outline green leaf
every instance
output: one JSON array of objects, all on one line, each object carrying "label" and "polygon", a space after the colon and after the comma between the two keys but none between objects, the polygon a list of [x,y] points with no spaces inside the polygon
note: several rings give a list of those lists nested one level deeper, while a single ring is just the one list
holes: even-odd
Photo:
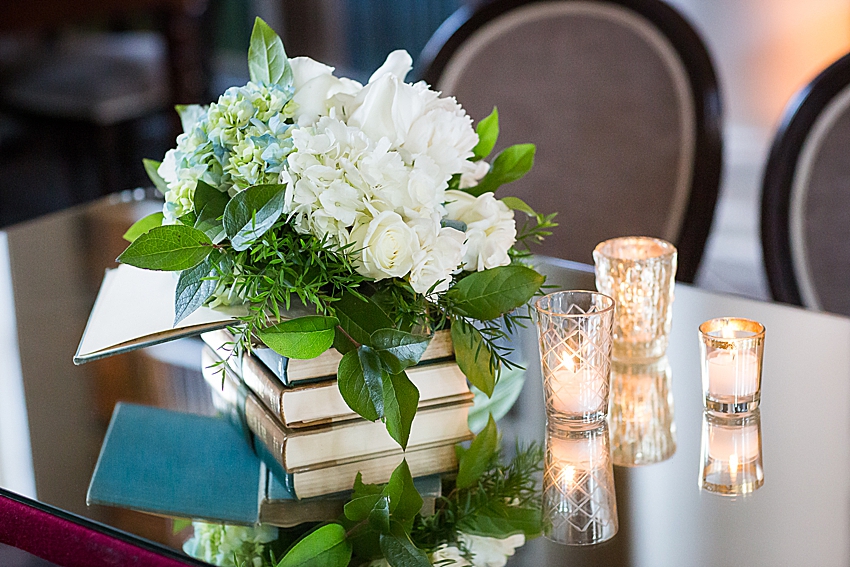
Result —
[{"label": "green leaf", "polygon": [[181,272],[177,284],[175,292],[175,313],[174,326],[184,319],[205,303],[216,289],[217,281],[213,279],[203,279],[215,274],[215,268],[211,260],[212,256],[208,256],[205,260],[193,268]]},{"label": "green leaf", "polygon": [[477,161],[485,158],[490,155],[497,141],[499,134],[499,130],[498,109],[494,107],[490,115],[480,121],[476,127],[476,132],[479,137],[479,141],[473,149],[473,161]]},{"label": "green leaf", "polygon": [[377,531],[383,533],[388,533],[390,530],[390,515],[389,500],[388,496],[384,495],[379,497],[368,516],[368,521],[370,526]]},{"label": "green leaf", "polygon": [[338,322],[336,318],[316,315],[312,315],[285,321],[258,331],[259,338],[270,348],[283,356],[295,359],[310,359],[318,356],[330,348],[333,342],[335,328]]},{"label": "green leaf", "polygon": [[370,337],[370,344],[377,352],[381,359],[391,372],[396,374],[413,365],[418,363],[425,351],[430,341],[430,336],[416,335],[394,329],[385,328],[374,331]]},{"label": "green leaf", "polygon": [[508,265],[473,273],[465,277],[447,292],[447,296],[453,301],[456,311],[465,316],[479,320],[492,320],[528,302],[540,288],[546,278],[527,266],[517,265]]},{"label": "green leaf", "polygon": [[506,206],[513,210],[519,211],[524,213],[530,216],[535,217],[537,214],[530,206],[521,199],[511,196],[507,196],[500,199]]},{"label": "green leaf", "polygon": [[277,567],[343,567],[347,566],[351,558],[352,551],[351,546],[346,539],[346,531],[340,524],[332,523],[320,527],[307,535],[292,547],[278,564]]},{"label": "green leaf", "polygon": [[222,218],[227,204],[230,199],[227,193],[220,191],[204,182],[199,180],[196,187],[193,198],[194,210],[198,214],[194,226],[203,231],[214,241],[218,240],[223,236],[224,230]]},{"label": "green leaf", "polygon": [[[363,346],[359,350],[347,352],[341,360],[338,372],[338,385],[340,393],[350,408],[367,420],[374,421],[382,417],[384,413],[382,377],[380,360],[373,351],[362,354]],[[363,364],[365,358],[368,370],[364,369]]]},{"label": "green leaf", "polygon": [[[386,420],[387,429],[391,437],[398,442],[402,448],[406,449],[409,438],[411,425],[418,406],[419,392],[415,385],[411,382],[405,372],[394,374],[384,374],[383,383],[383,409]],[[363,346],[361,350],[369,347]]]},{"label": "green leaf", "polygon": [[366,484],[362,482],[362,475],[359,471],[356,476],[352,494],[353,498],[357,498],[369,495],[377,495],[382,493],[382,489],[380,485],[376,484]]},{"label": "green leaf", "polygon": [[423,501],[413,482],[413,478],[406,460],[403,460],[396,468],[393,472],[389,481],[383,492],[389,497],[390,507],[390,511],[394,519],[401,521],[412,519],[419,513],[422,507]]},{"label": "green leaf", "polygon": [[536,507],[525,507],[511,506],[504,501],[492,500],[486,505],[477,509],[473,513],[463,517],[457,524],[457,529],[469,534],[502,539],[521,532],[529,539],[538,536],[542,531],[542,521],[540,509]]},{"label": "green leaf", "polygon": [[402,524],[392,520],[389,533],[381,534],[380,539],[380,546],[385,558],[391,567],[431,567],[431,563],[425,552],[417,547],[411,540],[409,535]]},{"label": "green leaf", "polygon": [[364,300],[350,293],[344,293],[340,300],[332,304],[341,328],[355,341],[360,344],[371,345],[371,334],[380,329],[394,327],[393,322],[379,306],[369,299]]},{"label": "green leaf", "polygon": [[185,226],[194,227],[197,219],[197,215],[194,211],[190,211],[177,218],[178,221]]},{"label": "green leaf", "polygon": [[490,366],[489,349],[484,342],[480,331],[471,325],[465,324],[455,321],[451,329],[452,340],[458,365],[471,384],[489,396],[493,394],[496,381],[496,369]]},{"label": "green leaf", "polygon": [[285,185],[276,184],[265,184],[252,186],[236,194],[225,206],[223,218],[225,231],[234,249],[238,251],[246,249],[272,227],[282,213],[284,202]]},{"label": "green leaf", "polygon": [[367,518],[375,506],[382,497],[382,495],[379,491],[377,494],[371,494],[351,499],[344,507],[344,513],[345,517],[352,521],[357,522],[361,521]]},{"label": "green leaf", "polygon": [[172,518],[172,534],[176,534],[189,527],[192,525],[192,520],[184,518]]},{"label": "green leaf", "polygon": [[162,163],[158,161],[149,159],[143,159],[143,166],[148,176],[158,191],[163,195],[169,190],[166,182],[158,173],[158,169]]},{"label": "green leaf", "polygon": [[500,186],[521,179],[532,167],[534,162],[535,150],[534,144],[518,144],[507,148],[498,155],[491,165],[490,171],[476,186],[462,189],[475,196],[488,192],[495,192]]},{"label": "green leaf", "polygon": [[163,212],[157,212],[146,216],[136,222],[124,233],[123,238],[129,242],[133,242],[141,235],[147,232],[154,227],[161,226],[164,218]]},{"label": "green leaf", "polygon": [[189,269],[197,265],[207,257],[213,249],[211,240],[202,232],[193,228],[178,224],[156,227],[141,235],[118,257],[116,261],[145,269],[169,271],[177,271]]},{"label": "green leaf", "polygon": [[256,83],[277,84],[286,87],[291,85],[293,76],[283,44],[279,36],[258,16],[255,21],[251,36],[248,57],[250,80]]},{"label": "green leaf", "polygon": [[468,488],[476,484],[481,475],[485,472],[491,463],[498,448],[498,433],[495,422],[490,415],[487,425],[475,438],[468,449],[460,456],[458,473],[456,481],[456,485],[458,489]]},{"label": "green leaf", "polygon": [[524,370],[516,368],[502,372],[490,397],[485,393],[474,386],[469,389],[475,394],[473,404],[469,411],[468,418],[469,429],[476,434],[484,428],[490,415],[497,421],[506,415],[518,398],[524,384],[526,374]]}]

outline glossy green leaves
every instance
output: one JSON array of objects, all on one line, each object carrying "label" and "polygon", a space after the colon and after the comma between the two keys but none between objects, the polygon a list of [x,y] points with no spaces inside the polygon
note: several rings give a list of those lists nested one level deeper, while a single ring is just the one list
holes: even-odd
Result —
[{"label": "glossy green leaves", "polygon": [[340,524],[332,523],[320,527],[307,535],[293,546],[277,565],[277,567],[346,567],[351,559],[352,550],[351,545],[347,540],[345,530]]},{"label": "glossy green leaves", "polygon": [[481,475],[489,468],[498,448],[498,433],[495,422],[491,416],[483,430],[477,435],[468,449],[462,452],[459,458],[459,468],[456,483],[457,488],[468,488],[476,483]]},{"label": "glossy green leaves", "polygon": [[193,268],[205,259],[213,251],[212,242],[206,234],[196,229],[180,224],[155,227],[135,239],[116,261],[145,269],[169,271],[178,271]]},{"label": "glossy green leaves", "polygon": [[474,196],[478,196],[486,192],[495,192],[502,185],[515,181],[523,177],[533,166],[536,148],[533,144],[518,144],[507,148],[498,155],[491,165],[490,170],[481,180],[478,185],[463,189]]},{"label": "glossy green leaves", "polygon": [[473,149],[473,160],[476,161],[483,159],[490,155],[497,141],[499,134],[498,110],[495,106],[490,115],[483,119],[477,124],[476,129],[479,139],[479,141]]},{"label": "glossy green leaves", "polygon": [[283,44],[280,38],[259,16],[255,21],[251,36],[248,57],[250,79],[255,83],[276,84],[286,87],[291,86],[293,76]]},{"label": "glossy green leaves", "polygon": [[225,206],[223,219],[225,232],[235,250],[239,251],[247,249],[267,231],[271,228],[281,215],[284,203],[284,194],[285,186],[277,184],[265,184],[252,186],[236,194]]},{"label": "glossy green leaves", "polygon": [[179,277],[175,292],[175,317],[174,322],[175,326],[206,302],[214,291],[217,285],[217,281],[211,277],[215,275],[215,269],[211,260],[212,256],[208,256],[204,261],[192,268],[182,271]]},{"label": "glossy green leaves", "polygon": [[530,300],[544,282],[544,276],[525,266],[519,265],[508,265],[474,273],[464,278],[447,293],[453,302],[456,311],[465,316],[482,321],[494,319],[523,305]]},{"label": "glossy green leaves", "polygon": [[136,222],[124,233],[123,238],[131,243],[143,234],[156,227],[161,226],[164,218],[163,213],[157,212],[146,216]]},{"label": "glossy green leaves", "polygon": [[338,322],[335,317],[331,317],[315,315],[302,317],[285,321],[258,331],[259,338],[270,348],[279,354],[294,359],[306,359],[315,358],[330,348],[333,342],[335,328]]}]

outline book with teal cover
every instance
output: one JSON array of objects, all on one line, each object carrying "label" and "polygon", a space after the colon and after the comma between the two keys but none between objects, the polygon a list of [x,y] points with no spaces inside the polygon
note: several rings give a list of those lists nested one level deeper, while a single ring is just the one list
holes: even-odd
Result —
[{"label": "book with teal cover", "polygon": [[115,408],[87,494],[87,503],[119,506],[152,513],[242,524],[255,524],[258,518],[261,483],[261,464],[251,447],[229,420],[119,402]]}]

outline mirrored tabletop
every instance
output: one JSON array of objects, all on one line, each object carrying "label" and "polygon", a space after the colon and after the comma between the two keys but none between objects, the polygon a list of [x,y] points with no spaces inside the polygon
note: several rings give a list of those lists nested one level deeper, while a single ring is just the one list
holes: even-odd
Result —
[{"label": "mirrored tabletop", "polygon": [[[601,544],[581,547],[561,545],[539,537],[519,549],[508,565],[606,565],[637,566],[722,565],[850,565],[850,319],[712,293],[677,283],[671,339],[661,380],[653,394],[661,406],[662,437],[649,444],[631,438],[612,413],[608,425],[615,462],[613,480],[619,529],[614,537]],[[117,508],[86,505],[86,492],[114,406],[120,400],[205,414],[213,413],[209,390],[200,373],[201,342],[190,338],[77,366],[71,362],[104,273],[124,247],[121,235],[137,219],[161,206],[136,190],[10,228],[0,235],[0,487],[170,548],[179,549],[189,534],[174,530],[170,519]],[[720,316],[748,317],[767,327],[761,404],[756,426],[740,434],[757,436],[764,484],[746,495],[726,496],[702,489],[705,417],[703,411],[698,327],[703,321]],[[531,326],[515,337],[516,356],[527,364],[526,382],[517,404],[499,423],[504,446],[544,439],[547,433],[536,332]],[[592,269],[567,262],[542,260],[535,265],[548,276],[548,283],[562,289],[594,289]],[[640,370],[619,368],[622,388],[636,387],[630,376]]]}]

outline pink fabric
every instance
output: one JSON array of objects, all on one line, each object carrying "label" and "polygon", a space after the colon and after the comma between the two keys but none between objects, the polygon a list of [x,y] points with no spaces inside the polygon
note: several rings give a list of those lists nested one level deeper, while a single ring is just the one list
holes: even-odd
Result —
[{"label": "pink fabric", "polygon": [[0,542],[16,547],[64,567],[96,567],[119,566],[184,567],[188,564],[156,553],[110,535],[17,501],[0,494]]}]

